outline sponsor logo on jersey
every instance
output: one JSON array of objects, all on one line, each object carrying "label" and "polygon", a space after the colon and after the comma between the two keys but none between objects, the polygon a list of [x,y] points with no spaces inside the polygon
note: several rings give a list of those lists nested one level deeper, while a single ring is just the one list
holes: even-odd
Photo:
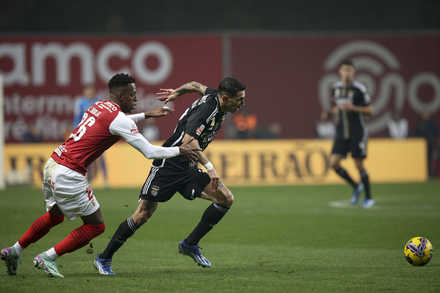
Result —
[{"label": "sponsor logo on jersey", "polygon": [[196,134],[200,136],[205,127],[206,126],[202,125],[196,129]]},{"label": "sponsor logo on jersey", "polygon": [[105,102],[104,102],[100,104],[103,108],[107,109],[110,113],[117,111],[118,111],[118,109],[112,102],[108,101],[107,101]]},{"label": "sponsor logo on jersey", "polygon": [[134,134],[138,134],[139,132],[140,131],[136,128],[137,129],[131,129],[131,133]]}]

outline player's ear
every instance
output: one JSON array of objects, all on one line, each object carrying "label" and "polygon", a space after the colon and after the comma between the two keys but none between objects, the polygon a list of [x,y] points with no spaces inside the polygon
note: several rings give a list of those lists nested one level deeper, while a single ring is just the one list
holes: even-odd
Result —
[{"label": "player's ear", "polygon": [[222,98],[222,99],[224,102],[227,101],[228,97],[227,95],[223,95]]}]

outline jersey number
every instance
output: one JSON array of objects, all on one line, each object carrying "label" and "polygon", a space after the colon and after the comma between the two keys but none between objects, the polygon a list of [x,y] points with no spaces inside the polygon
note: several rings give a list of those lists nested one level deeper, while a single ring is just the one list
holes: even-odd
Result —
[{"label": "jersey number", "polygon": [[87,126],[90,127],[95,124],[95,118],[92,116],[90,117],[89,118],[87,113],[84,113],[84,115],[79,125],[78,126],[79,128],[76,134],[71,133],[71,137],[73,137],[74,141],[78,141],[84,135],[87,130]]}]

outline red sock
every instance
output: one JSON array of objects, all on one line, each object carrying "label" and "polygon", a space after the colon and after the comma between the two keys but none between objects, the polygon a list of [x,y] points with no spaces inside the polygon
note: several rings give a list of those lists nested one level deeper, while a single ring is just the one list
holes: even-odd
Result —
[{"label": "red sock", "polygon": [[105,223],[99,225],[95,225],[85,224],[81,226],[73,231],[64,239],[61,242],[54,246],[54,248],[58,256],[68,253],[72,252],[88,244],[90,240],[96,237],[101,234],[105,231]]},{"label": "red sock", "polygon": [[56,216],[52,215],[48,212],[43,215],[36,220],[34,222],[24,235],[20,238],[18,242],[23,248],[27,248],[30,244],[36,242],[50,231],[51,228],[63,222],[65,216]]}]

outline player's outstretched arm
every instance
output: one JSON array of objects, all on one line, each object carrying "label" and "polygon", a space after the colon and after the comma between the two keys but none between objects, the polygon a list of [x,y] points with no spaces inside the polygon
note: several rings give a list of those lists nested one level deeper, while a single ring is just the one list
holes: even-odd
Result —
[{"label": "player's outstretched arm", "polygon": [[152,110],[144,112],[145,115],[145,119],[152,118],[157,118],[165,116],[174,112],[174,109],[171,109],[167,107],[159,107]]},{"label": "player's outstretched arm", "polygon": [[[163,147],[150,144],[145,138],[138,130],[134,120],[131,119],[121,112],[120,112],[116,118],[110,123],[109,130],[111,134],[120,136],[126,140],[129,144],[143,154],[146,158],[151,159],[164,159],[174,157],[182,154],[189,158],[193,160],[198,157],[198,151],[202,150],[198,148],[183,147],[183,152],[181,147]],[[143,116],[143,112],[139,114]]]},{"label": "player's outstretched arm", "polygon": [[202,96],[205,95],[206,90],[207,88],[208,87],[197,82],[193,81],[185,84],[176,89],[160,89],[160,91],[157,95],[157,99],[164,102],[165,104],[176,99],[180,96],[186,93],[196,92],[197,93]]},{"label": "player's outstretched arm", "polygon": [[145,120],[149,118],[157,118],[168,115],[169,114],[174,112],[174,109],[171,109],[167,107],[159,107],[152,110],[141,113],[127,115],[125,115],[136,123]]}]

